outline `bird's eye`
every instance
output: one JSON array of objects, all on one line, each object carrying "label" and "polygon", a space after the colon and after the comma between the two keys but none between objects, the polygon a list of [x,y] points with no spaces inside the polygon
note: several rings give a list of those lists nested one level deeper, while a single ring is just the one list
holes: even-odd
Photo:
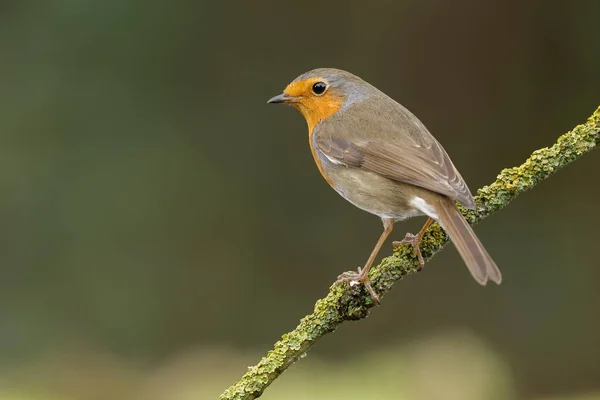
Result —
[{"label": "bird's eye", "polygon": [[312,90],[315,95],[322,95],[325,91],[327,88],[327,87],[326,83],[322,82],[317,82],[312,86]]}]

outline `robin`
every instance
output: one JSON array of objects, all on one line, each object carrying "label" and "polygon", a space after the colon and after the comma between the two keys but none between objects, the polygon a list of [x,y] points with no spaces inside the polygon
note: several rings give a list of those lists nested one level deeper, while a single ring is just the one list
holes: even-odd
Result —
[{"label": "robin", "polygon": [[443,148],[417,117],[400,104],[364,80],[346,71],[322,67],[300,75],[286,87],[283,93],[270,99],[267,103],[284,103],[295,107],[304,117],[308,125],[309,145],[318,169],[330,186],[352,204],[381,218],[384,229],[365,265],[355,273],[343,273],[335,283],[364,284],[375,303],[380,302],[368,279],[369,270],[383,244],[392,231],[395,222],[422,215],[429,216],[428,220],[417,235],[407,233],[402,241],[394,242],[394,246],[405,244],[414,247],[421,269],[424,263],[419,246],[424,233],[434,220],[438,222],[453,242],[475,280],[483,286],[490,279],[498,284],[502,281],[500,271],[456,206],[456,201],[471,210],[476,205],[468,187]]}]

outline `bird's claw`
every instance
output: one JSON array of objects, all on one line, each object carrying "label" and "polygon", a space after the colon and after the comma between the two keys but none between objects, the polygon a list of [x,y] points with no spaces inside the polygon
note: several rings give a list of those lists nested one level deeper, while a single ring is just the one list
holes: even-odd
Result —
[{"label": "bird's claw", "polygon": [[347,283],[351,287],[361,284],[366,288],[375,304],[380,304],[380,300],[378,296],[373,289],[369,279],[367,275],[362,273],[361,268],[358,268],[358,273],[349,272],[345,272],[338,276],[334,284],[336,286],[342,283]]},{"label": "bird's claw", "polygon": [[415,250],[419,265],[418,271],[422,270],[424,266],[424,260],[419,246],[420,246],[421,239],[418,235],[410,234],[412,233],[407,233],[402,241],[394,241],[393,244],[394,248],[404,245],[409,245]]}]

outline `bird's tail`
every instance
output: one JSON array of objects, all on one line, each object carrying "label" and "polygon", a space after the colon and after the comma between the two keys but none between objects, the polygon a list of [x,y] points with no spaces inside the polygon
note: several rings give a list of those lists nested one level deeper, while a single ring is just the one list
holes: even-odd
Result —
[{"label": "bird's tail", "polygon": [[438,222],[451,239],[471,273],[474,279],[482,285],[486,285],[488,279],[500,285],[502,279],[501,274],[497,266],[485,249],[480,241],[468,223],[462,215],[453,200],[444,196],[437,196],[433,205],[439,217]]}]

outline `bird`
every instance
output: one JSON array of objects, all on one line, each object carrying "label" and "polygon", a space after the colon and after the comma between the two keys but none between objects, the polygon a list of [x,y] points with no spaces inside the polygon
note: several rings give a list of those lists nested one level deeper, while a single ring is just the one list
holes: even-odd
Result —
[{"label": "bird", "polygon": [[396,222],[418,216],[428,216],[427,221],[417,235],[407,233],[403,240],[394,242],[394,246],[409,245],[413,247],[419,263],[419,269],[423,268],[424,262],[419,245],[426,230],[435,220],[442,227],[454,244],[473,277],[479,284],[484,285],[490,280],[500,285],[502,278],[499,269],[457,207],[456,202],[469,209],[475,209],[475,201],[467,185],[444,149],[419,119],[406,108],[368,82],[346,71],[332,68],[318,68],[304,73],[289,83],[282,93],[269,99],[267,103],[286,104],[295,107],[307,121],[310,150],[319,171],[329,185],[351,204],[380,218],[384,229],[366,262],[357,272],[347,272],[339,275],[335,284],[347,283],[351,285],[363,284],[375,304],[380,304],[379,298],[373,289],[368,276],[369,271],[380,250],[391,233]]}]

